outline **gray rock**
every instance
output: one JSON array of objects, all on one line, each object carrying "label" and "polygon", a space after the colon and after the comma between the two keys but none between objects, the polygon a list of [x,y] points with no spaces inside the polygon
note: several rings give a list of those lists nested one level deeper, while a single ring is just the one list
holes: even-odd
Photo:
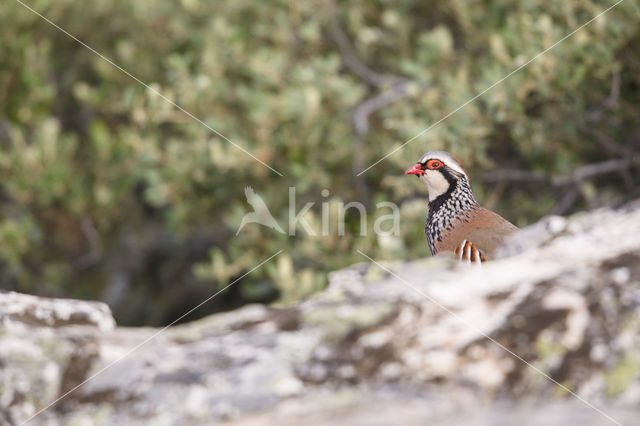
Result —
[{"label": "gray rock", "polygon": [[68,299],[49,299],[12,292],[2,292],[0,296],[0,323],[4,329],[30,329],[36,327],[48,327],[55,328],[73,325],[91,325],[103,330],[109,330],[115,328],[115,322],[108,306],[104,303],[91,301],[91,302]]},{"label": "gray rock", "polygon": [[19,425],[60,397],[64,397],[31,420],[29,424],[89,424],[122,425],[136,424],[201,425],[225,422],[236,425],[299,424],[382,424],[519,425],[580,423],[586,425],[636,422],[640,400],[640,202],[618,210],[601,210],[569,218],[548,218],[520,233],[502,249],[503,259],[480,266],[455,265],[443,258],[377,264],[363,263],[331,274],[328,288],[309,300],[281,309],[255,305],[163,330],[144,328],[116,328],[105,304],[50,299],[0,292],[0,424]]}]

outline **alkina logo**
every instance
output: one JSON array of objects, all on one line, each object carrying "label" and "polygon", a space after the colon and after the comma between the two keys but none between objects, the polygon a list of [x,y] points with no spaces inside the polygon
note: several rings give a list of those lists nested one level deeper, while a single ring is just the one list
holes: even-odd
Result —
[{"label": "alkina logo", "polygon": [[285,232],[280,226],[270,212],[264,201],[253,189],[254,188],[247,186],[244,191],[247,201],[253,208],[254,211],[245,214],[242,219],[236,235],[238,235],[242,228],[249,223],[256,223],[276,230],[284,234]]},{"label": "alkina logo", "polygon": [[[330,194],[328,190],[324,189],[320,193],[325,200],[321,203],[321,236],[329,236],[331,230],[337,231],[337,235],[342,236],[346,234],[347,211],[351,209],[356,211],[360,218],[359,232],[360,236],[366,236],[368,231],[367,210],[364,204],[356,201],[345,203],[341,201],[336,201],[331,208],[328,198]],[[245,225],[255,223],[271,228],[281,233],[286,234],[269,210],[263,199],[250,187],[246,187],[244,191],[247,201],[252,206],[253,211],[245,214],[236,233],[237,236]],[[376,219],[373,225],[373,232],[377,235],[383,237],[400,235],[399,224],[400,212],[398,206],[391,202],[382,201],[376,204],[377,211],[375,215]],[[315,204],[315,202],[307,202],[301,210],[296,211],[296,187],[289,187],[288,235],[295,236],[297,227],[301,227],[310,236],[318,235],[317,230],[307,221],[306,214]],[[387,214],[382,214],[381,209],[388,209]],[[333,222],[333,227],[329,224]],[[333,228],[337,225],[337,229]]]}]

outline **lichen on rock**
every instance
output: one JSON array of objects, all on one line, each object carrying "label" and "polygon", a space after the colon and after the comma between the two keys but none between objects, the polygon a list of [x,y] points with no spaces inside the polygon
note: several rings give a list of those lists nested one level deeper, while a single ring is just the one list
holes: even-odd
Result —
[{"label": "lichen on rock", "polygon": [[504,247],[502,259],[474,268],[452,266],[441,259],[384,263],[394,274],[366,262],[331,274],[328,288],[308,299],[282,308],[253,305],[170,328],[161,333],[149,328],[117,328],[105,304],[0,293],[0,424],[17,425],[71,389],[69,395],[37,417],[33,424],[208,424],[226,421],[235,424],[329,424],[386,419],[388,423],[419,424],[457,420],[462,424],[493,424],[522,414],[518,401],[538,401],[546,410],[532,410],[517,423],[538,424],[553,415],[562,423],[605,424],[610,421],[569,394],[568,389],[623,422],[634,422],[631,412],[640,402],[640,202],[618,210],[599,210],[574,219],[551,218],[522,232]]}]

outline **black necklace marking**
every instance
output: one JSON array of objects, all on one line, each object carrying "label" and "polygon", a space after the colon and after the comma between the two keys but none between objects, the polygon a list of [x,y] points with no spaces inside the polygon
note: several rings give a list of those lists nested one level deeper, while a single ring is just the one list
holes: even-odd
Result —
[{"label": "black necklace marking", "polygon": [[429,212],[425,226],[425,232],[430,250],[433,256],[436,254],[435,241],[441,242],[443,230],[451,231],[452,227],[452,222],[455,218],[468,223],[471,216],[471,212],[478,204],[474,197],[467,177],[457,173],[458,178],[447,166],[439,170],[443,175],[449,184],[448,190],[433,200],[429,202]]}]

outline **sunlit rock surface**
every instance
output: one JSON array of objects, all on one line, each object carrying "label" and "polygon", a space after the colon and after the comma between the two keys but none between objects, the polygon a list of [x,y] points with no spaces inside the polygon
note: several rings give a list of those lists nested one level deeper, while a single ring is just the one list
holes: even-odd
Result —
[{"label": "sunlit rock surface", "polygon": [[0,293],[0,425],[19,425],[69,391],[73,391],[29,422],[35,425],[216,424],[256,425],[335,424],[566,425],[637,424],[640,404],[640,202],[615,211],[602,210],[569,218],[547,218],[520,233],[502,251],[503,259],[477,267],[453,265],[445,258],[408,262],[382,262],[383,267],[367,262],[331,274],[329,288],[309,300],[284,308],[251,306],[167,329],[116,328],[105,304]]}]

